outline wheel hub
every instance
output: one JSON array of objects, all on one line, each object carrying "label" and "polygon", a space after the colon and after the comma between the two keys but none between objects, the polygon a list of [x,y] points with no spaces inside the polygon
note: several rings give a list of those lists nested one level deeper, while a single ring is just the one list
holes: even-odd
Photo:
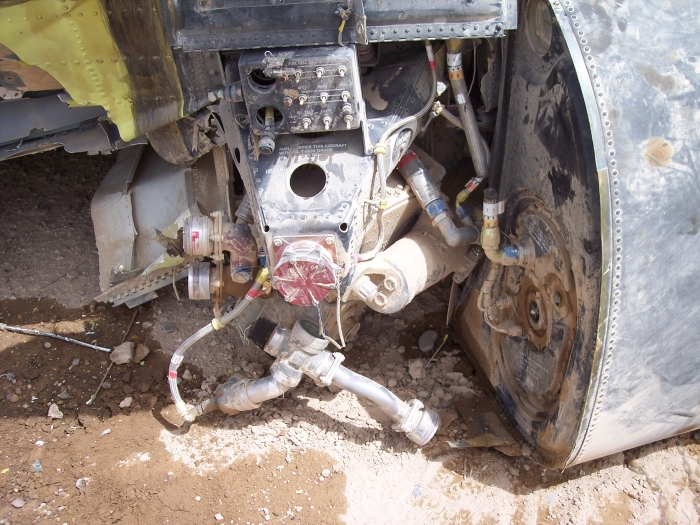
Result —
[{"label": "wheel hub", "polygon": [[513,223],[513,232],[519,242],[532,244],[534,256],[526,267],[516,266],[505,267],[501,277],[501,295],[508,297],[506,303],[513,306],[500,311],[500,320],[512,319],[522,328],[522,337],[509,337],[504,334],[492,332],[492,340],[501,356],[499,362],[504,378],[519,395],[519,401],[534,420],[545,417],[557,400],[576,331],[576,294],[570,257],[556,221],[545,205],[540,201],[529,197],[527,204],[521,202],[514,208],[520,210]]}]

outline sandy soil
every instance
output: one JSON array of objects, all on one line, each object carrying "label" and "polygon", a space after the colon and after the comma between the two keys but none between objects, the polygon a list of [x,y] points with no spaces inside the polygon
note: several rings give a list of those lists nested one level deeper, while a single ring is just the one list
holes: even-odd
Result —
[{"label": "sandy soil", "polygon": [[[449,340],[432,366],[415,347],[417,335],[432,326],[442,334],[443,290],[428,291],[397,317],[365,315],[360,336],[347,353],[346,365],[387,384],[402,398],[418,397],[442,412],[443,425],[433,442],[421,450],[391,429],[386,417],[373,406],[345,392],[333,392],[307,381],[283,398],[264,404],[260,409],[233,417],[212,413],[192,425],[176,426],[165,378],[169,351],[209,319],[207,305],[177,300],[170,289],[139,311],[126,339],[149,347],[151,353],[140,363],[113,366],[95,403],[86,405],[108,368],[108,355],[59,341],[0,331],[0,524],[18,524],[46,520],[59,523],[186,524],[198,523],[411,524],[643,524],[700,522],[700,446],[690,433],[563,471],[544,470],[530,459],[530,452],[503,420],[500,425],[515,441],[501,452],[491,448],[450,448],[446,441],[470,438],[481,414],[500,418],[497,407],[461,350]],[[93,193],[113,160],[53,152],[0,164],[0,219],[5,233],[0,239],[0,322],[59,333],[111,348],[122,342],[133,315],[128,309],[89,304],[99,288],[89,203]],[[182,389],[190,399],[205,396],[233,370],[244,369],[257,376],[266,374],[271,359],[230,328],[193,348]],[[53,403],[63,416],[54,420],[46,415]],[[174,322],[178,331],[166,335],[162,326]]]}]

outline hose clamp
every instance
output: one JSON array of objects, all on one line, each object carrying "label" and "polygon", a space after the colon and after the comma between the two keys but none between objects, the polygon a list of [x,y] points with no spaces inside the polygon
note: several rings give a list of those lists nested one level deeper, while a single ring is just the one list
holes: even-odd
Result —
[{"label": "hose clamp", "polygon": [[488,217],[496,217],[501,214],[505,211],[505,200],[495,203],[490,203],[484,202],[483,207],[483,216]]},{"label": "hose clamp", "polygon": [[319,377],[319,383],[324,386],[328,386],[332,383],[332,379],[343,361],[344,361],[345,357],[342,353],[338,352],[332,353],[334,360],[327,372]]}]

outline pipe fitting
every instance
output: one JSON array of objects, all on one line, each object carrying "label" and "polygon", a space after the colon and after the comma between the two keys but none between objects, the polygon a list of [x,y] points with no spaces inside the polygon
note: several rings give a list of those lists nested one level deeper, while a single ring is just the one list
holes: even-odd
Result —
[{"label": "pipe fitting", "polygon": [[476,242],[478,238],[478,231],[467,227],[457,228],[448,214],[447,207],[437,186],[430,177],[427,170],[416,154],[410,148],[400,160],[397,167],[412,189],[421,205],[426,211],[432,220],[434,225],[438,227],[448,245],[454,247]]},{"label": "pipe fitting", "polygon": [[327,341],[313,335],[316,331],[314,326],[304,321],[297,321],[291,330],[281,324],[276,328],[265,347],[267,353],[277,357],[271,368],[271,375],[257,380],[239,373],[217,389],[214,401],[209,400],[196,407],[199,413],[217,408],[233,416],[239,412],[258,408],[262,402],[279,396],[299,383],[302,373],[308,375],[319,385],[335,385],[372,401],[394,421],[393,429],[406,433],[408,438],[420,446],[427,444],[435,434],[439,426],[440,418],[436,412],[423,406],[419,400],[404,402],[386,388],[373,381],[342,366],[343,354],[326,351]]},{"label": "pipe fitting", "polygon": [[481,232],[481,245],[484,251],[485,256],[493,263],[506,266],[515,265],[525,266],[534,258],[534,250],[528,239],[522,239],[521,242],[515,242],[500,248],[500,233],[497,208],[497,192],[492,188],[488,188],[484,194],[484,205],[483,226]]}]

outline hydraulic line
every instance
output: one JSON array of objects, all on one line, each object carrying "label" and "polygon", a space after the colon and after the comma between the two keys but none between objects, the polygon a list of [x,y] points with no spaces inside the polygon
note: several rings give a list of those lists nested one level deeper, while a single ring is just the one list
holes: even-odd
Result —
[{"label": "hydraulic line", "polygon": [[175,351],[171,359],[168,374],[168,381],[175,406],[179,414],[187,421],[193,421],[197,415],[197,408],[186,404],[182,399],[179,390],[177,382],[177,371],[184,358],[185,353],[193,344],[211,333],[215,330],[220,330],[243,312],[248,305],[256,298],[263,294],[262,287],[268,276],[268,272],[267,268],[263,268],[259,271],[254,284],[243,299],[228,313],[223,316],[219,319],[215,318],[210,323],[199,330],[182,343],[179,348]]},{"label": "hydraulic line", "polygon": [[479,231],[468,216],[463,220],[465,227],[457,228],[448,213],[447,206],[438,187],[429,176],[428,171],[415,153],[409,149],[400,160],[397,167],[410,186],[424,210],[428,213],[434,225],[438,227],[448,245],[453,247],[476,243],[479,239]]},{"label": "hydraulic line", "polygon": [[437,91],[437,80],[435,58],[431,43],[426,41],[425,46],[431,72],[431,92],[427,102],[423,108],[415,114],[401,119],[392,125],[384,132],[375,146],[374,153],[377,164],[376,168],[380,184],[380,201],[378,210],[376,216],[376,220],[378,224],[378,235],[376,244],[371,250],[363,254],[358,254],[357,258],[358,262],[367,261],[373,259],[381,249],[384,242],[385,230],[383,219],[383,214],[388,204],[387,199],[385,164],[383,156],[387,154],[386,141],[394,132],[403,127],[416,121],[428,112],[433,105]]},{"label": "hydraulic line", "polygon": [[461,209],[461,205],[486,177],[488,164],[488,150],[479,132],[475,114],[469,96],[469,91],[466,84],[462,62],[462,39],[449,39],[447,43],[447,60],[448,72],[451,84],[458,107],[460,118],[475,169],[476,175],[467,184],[464,190],[459,193],[456,199],[455,207],[461,219],[464,213]]}]

